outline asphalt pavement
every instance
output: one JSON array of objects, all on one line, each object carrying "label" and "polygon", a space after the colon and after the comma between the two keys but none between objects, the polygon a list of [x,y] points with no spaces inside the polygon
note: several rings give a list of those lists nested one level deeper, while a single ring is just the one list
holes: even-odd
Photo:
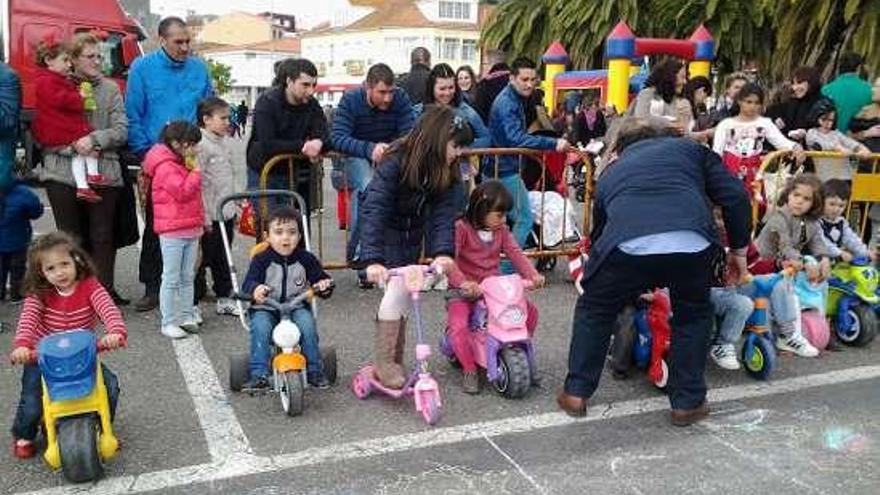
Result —
[{"label": "asphalt pavement", "polygon": [[[708,374],[713,412],[709,419],[688,429],[669,426],[667,399],[639,373],[624,381],[605,376],[586,418],[575,420],[557,412],[554,399],[564,377],[575,292],[562,262],[549,277],[549,287],[529,294],[541,312],[536,339],[541,383],[520,400],[506,400],[485,387],[479,396],[467,396],[460,389],[460,373],[435,352],[431,365],[443,397],[443,417],[435,427],[426,426],[409,400],[391,400],[374,395],[360,402],[348,388],[352,375],[371,358],[372,320],[381,292],[358,290],[352,271],[332,272],[338,283],[333,297],[319,306],[321,344],[335,345],[339,356],[339,382],[328,390],[308,389],[303,416],[286,417],[276,396],[236,394],[228,391],[228,355],[247,351],[247,335],[235,317],[213,315],[213,302],[201,304],[206,321],[200,336],[173,342],[159,334],[158,314],[124,310],[130,338],[128,348],[105,356],[105,361],[120,377],[122,392],[115,428],[124,445],[119,455],[107,464],[107,477],[96,485],[71,486],[38,458],[24,462],[11,457],[9,435],[0,455],[0,494],[35,494],[207,493],[264,495],[285,494],[434,494],[493,493],[579,494],[584,493],[667,494],[690,493],[875,494],[880,486],[880,369],[876,345],[807,359],[784,355],[770,382],[756,382],[741,372],[722,371],[709,362]],[[18,394],[20,370],[3,363],[0,367],[0,431],[9,431]],[[117,274],[120,292],[134,299],[141,294],[137,278],[137,247],[120,250]],[[443,293],[433,291],[424,297],[423,315],[429,343],[435,346],[445,319]],[[325,230],[329,257],[339,257],[342,243],[333,212],[335,197],[327,190]],[[8,354],[18,307],[2,303],[0,317],[8,330],[0,336],[0,354]],[[243,271],[248,239],[235,241],[238,266]],[[52,230],[51,211],[36,224],[38,232]],[[412,357],[414,344],[409,340],[406,357]]]}]

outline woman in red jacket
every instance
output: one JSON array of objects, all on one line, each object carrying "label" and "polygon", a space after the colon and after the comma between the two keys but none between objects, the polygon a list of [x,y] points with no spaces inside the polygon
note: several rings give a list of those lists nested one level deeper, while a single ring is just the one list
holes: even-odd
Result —
[{"label": "woman in red jacket", "polygon": [[[32,127],[34,137],[43,148],[60,148],[67,147],[81,138],[90,134],[92,129],[87,120],[85,111],[95,110],[95,102],[91,82],[83,81],[79,86],[70,78],[71,64],[67,46],[59,41],[50,38],[38,44],[36,61],[39,68],[36,77],[36,114]],[[106,185],[107,181],[98,171],[97,153],[83,157],[72,150],[73,155],[72,164],[72,172],[76,185],[78,199],[90,202],[97,202],[102,199],[89,185]]]},{"label": "woman in red jacket", "polygon": [[144,173],[150,178],[153,213],[153,229],[159,237],[163,264],[159,298],[159,305],[161,316],[161,334],[171,338],[182,338],[187,336],[187,332],[198,332],[198,327],[193,309],[195,266],[199,240],[203,233],[205,222],[201,189],[201,175],[195,159],[195,146],[201,139],[201,133],[198,127],[186,121],[175,121],[166,125],[161,132],[160,141],[148,151],[144,160]]}]

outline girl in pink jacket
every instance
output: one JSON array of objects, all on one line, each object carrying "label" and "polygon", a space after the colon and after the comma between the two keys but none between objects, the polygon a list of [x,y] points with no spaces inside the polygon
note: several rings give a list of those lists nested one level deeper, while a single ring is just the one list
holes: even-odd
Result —
[{"label": "girl in pink jacket", "polygon": [[195,266],[199,240],[203,233],[205,220],[201,192],[201,177],[195,158],[195,145],[201,140],[201,133],[198,127],[186,121],[174,121],[164,127],[160,136],[160,142],[150,149],[144,160],[144,172],[150,180],[154,230],[159,237],[163,264],[160,292],[161,334],[171,338],[184,338],[190,332],[198,332],[198,327],[193,308]]}]

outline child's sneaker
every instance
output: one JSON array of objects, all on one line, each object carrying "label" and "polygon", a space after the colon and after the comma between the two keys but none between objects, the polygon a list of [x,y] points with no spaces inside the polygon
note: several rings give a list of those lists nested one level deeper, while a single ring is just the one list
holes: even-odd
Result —
[{"label": "child's sneaker", "polygon": [[179,327],[185,332],[191,334],[198,334],[200,331],[199,324],[194,320],[192,321],[188,321],[180,324]]},{"label": "child's sneaker", "polygon": [[200,308],[198,305],[194,305],[192,310],[193,314],[193,321],[194,321],[196,325],[202,325],[204,322],[201,312]]},{"label": "child's sneaker", "polygon": [[179,339],[184,338],[189,334],[178,326],[174,325],[165,325],[161,327],[161,333],[167,337],[174,339]]},{"label": "child's sneaker", "polygon": [[100,174],[87,174],[87,183],[91,185],[100,186],[105,186],[110,184],[110,182],[104,175],[99,173]]},{"label": "child's sneaker", "polygon": [[218,298],[216,305],[216,313],[219,315],[225,315],[236,316],[236,317],[240,315],[238,308],[234,300],[230,298]]},{"label": "child's sneaker", "polygon": [[23,459],[28,459],[34,457],[36,453],[35,445],[34,445],[33,441],[22,439],[13,439],[13,453],[16,458]]},{"label": "child's sneaker", "polygon": [[711,346],[710,355],[717,365],[722,368],[728,370],[737,370],[741,368],[736,356],[736,351],[733,344],[717,344]]},{"label": "child's sneaker", "polygon": [[789,336],[780,336],[776,341],[776,346],[779,350],[791,352],[799,356],[806,357],[815,357],[819,355],[819,351],[814,347],[800,334],[793,334]]},{"label": "child's sneaker", "polygon": [[96,203],[101,201],[103,199],[91,189],[87,188],[77,188],[76,192],[76,196],[78,200],[80,200],[91,203]]},{"label": "child's sneaker", "polygon": [[462,376],[462,387],[464,392],[472,395],[479,394],[480,390],[480,384],[478,372],[474,371],[475,372],[464,372]]},{"label": "child's sneaker", "polygon": [[268,389],[270,385],[269,380],[267,376],[256,376],[248,379],[242,386],[242,391],[247,392],[252,392],[264,390]]},{"label": "child's sneaker", "polygon": [[320,389],[326,389],[330,388],[330,382],[322,372],[307,372],[307,381],[310,386]]}]

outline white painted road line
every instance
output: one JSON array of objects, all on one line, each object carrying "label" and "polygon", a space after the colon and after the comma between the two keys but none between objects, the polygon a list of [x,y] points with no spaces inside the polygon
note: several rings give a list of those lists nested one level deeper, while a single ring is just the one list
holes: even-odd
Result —
[{"label": "white painted road line", "polygon": [[173,347],[190,395],[194,402],[197,415],[205,435],[211,458],[214,463],[222,463],[232,456],[243,454],[253,454],[250,445],[241,425],[237,419],[234,411],[198,336],[193,335],[185,339],[173,340]]},{"label": "white painted road line", "polygon": [[[443,428],[434,428],[419,432],[345,443],[324,447],[308,449],[295,453],[262,458],[251,454],[236,454],[211,463],[104,480],[88,491],[89,495],[108,495],[131,494],[282,471],[298,467],[372,457],[505,435],[530,432],[556,427],[668,410],[669,405],[666,396],[598,405],[591,408],[586,418],[574,418],[555,412],[474,423]],[[770,396],[837,384],[880,378],[880,366],[864,366],[764,383],[758,382],[710,390],[709,401],[715,403]],[[83,486],[62,486],[29,492],[29,495],[73,495],[87,492]]]},{"label": "white painted road line", "polygon": [[536,490],[540,494],[544,495],[548,494],[546,490],[538,484],[536,480],[524,470],[521,465],[516,462],[511,456],[497,445],[490,437],[484,434],[483,436],[487,443],[507,460]]}]

